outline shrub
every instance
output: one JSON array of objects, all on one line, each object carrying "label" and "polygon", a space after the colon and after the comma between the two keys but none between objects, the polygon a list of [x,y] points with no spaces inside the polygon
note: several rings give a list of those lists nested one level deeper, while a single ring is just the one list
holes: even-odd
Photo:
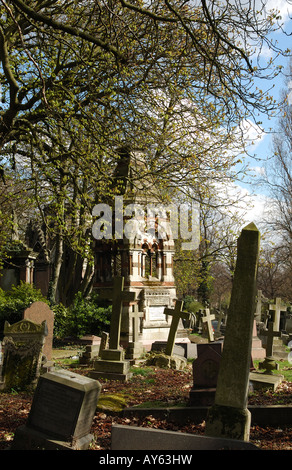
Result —
[{"label": "shrub", "polygon": [[200,309],[204,309],[203,305],[193,297],[186,295],[184,299],[184,310],[195,313]]},{"label": "shrub", "polygon": [[107,325],[110,323],[111,307],[105,307],[101,304],[99,302],[97,294],[93,293],[90,297],[86,298],[83,297],[82,293],[78,292],[75,297],[71,306],[67,308],[60,304],[54,306],[53,310],[55,314],[54,331],[54,335],[63,338],[67,336],[80,337],[86,334],[100,335],[102,331],[107,329]]}]

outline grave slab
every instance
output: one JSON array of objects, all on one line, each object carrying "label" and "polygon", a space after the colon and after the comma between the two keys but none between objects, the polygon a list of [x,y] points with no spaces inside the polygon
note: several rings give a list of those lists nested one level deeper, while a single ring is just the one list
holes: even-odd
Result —
[{"label": "grave slab", "polygon": [[257,372],[251,372],[249,378],[250,382],[251,382],[254,389],[255,390],[266,390],[271,389],[275,391],[281,383],[283,381],[284,377],[283,375],[276,375],[268,374]]},{"label": "grave slab", "polygon": [[260,450],[257,446],[244,441],[222,438],[217,438],[205,436],[197,436],[193,434],[178,432],[136,427],[137,426],[117,425],[112,425],[111,448],[113,450],[200,450]]}]

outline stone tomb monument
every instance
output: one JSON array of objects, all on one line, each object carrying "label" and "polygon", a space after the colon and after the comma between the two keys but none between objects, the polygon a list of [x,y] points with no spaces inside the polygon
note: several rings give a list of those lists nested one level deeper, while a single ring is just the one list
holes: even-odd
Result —
[{"label": "stone tomb monument", "polygon": [[134,301],[136,296],[134,292],[130,292],[124,291],[124,277],[116,277],[114,280],[114,286],[111,294],[106,293],[107,298],[112,297],[113,301],[110,329],[109,342],[109,349],[104,349],[101,353],[101,358],[93,362],[94,370],[89,373],[90,378],[99,379],[100,378],[125,381],[131,376],[129,370],[130,366],[130,362],[125,359],[125,351],[120,346],[120,333],[121,325],[122,307],[124,301]]},{"label": "stone tomb monument", "polygon": [[222,355],[219,371],[214,405],[209,410],[206,422],[206,435],[210,436],[237,439],[248,441],[249,439],[251,416],[247,407],[247,403],[251,357],[251,348],[255,306],[257,272],[260,242],[260,234],[255,225],[251,223],[243,229],[238,240],[236,265],[227,322]]},{"label": "stone tomb monument", "polygon": [[43,374],[39,379],[26,425],[19,427],[16,431],[11,450],[86,450],[92,441],[93,437],[90,433],[92,422],[95,412],[101,388],[99,382],[75,373],[61,369],[55,371]]},{"label": "stone tomb monument", "polygon": [[22,320],[12,325],[6,321],[4,327],[4,339],[2,343],[3,355],[3,360],[1,369],[0,386],[0,390],[7,390],[12,388],[17,389],[24,389],[30,386],[35,387],[40,371],[42,356],[42,349],[47,331],[46,320],[40,325],[28,320]]},{"label": "stone tomb monument", "polygon": [[35,323],[40,324],[46,321],[48,333],[45,339],[43,350],[43,354],[48,361],[51,361],[52,355],[53,334],[54,322],[54,312],[50,309],[49,305],[41,301],[37,301],[32,303],[29,307],[24,310],[23,315],[23,319],[29,320]]},{"label": "stone tomb monument", "polygon": [[[173,355],[175,345],[175,341],[177,332],[179,326],[179,322],[183,319],[189,319],[191,315],[189,312],[183,312],[182,310],[184,301],[177,301],[174,309],[165,308],[164,311],[165,315],[172,317],[172,321],[170,327],[167,341],[165,347],[165,357],[162,359],[161,355],[153,358],[150,358],[148,364],[161,364],[172,367],[175,365],[175,368],[181,368],[185,366],[186,362],[183,356],[179,356]],[[162,346],[161,341],[158,346]]]}]

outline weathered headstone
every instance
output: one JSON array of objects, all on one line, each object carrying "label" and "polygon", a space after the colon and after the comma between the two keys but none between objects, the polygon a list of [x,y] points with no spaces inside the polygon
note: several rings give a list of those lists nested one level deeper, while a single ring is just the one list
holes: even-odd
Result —
[{"label": "weathered headstone", "polygon": [[174,309],[165,308],[164,311],[165,315],[170,315],[172,316],[172,320],[167,341],[165,352],[166,355],[171,356],[172,356],[176,337],[177,330],[179,325],[179,321],[182,319],[189,319],[191,315],[190,314],[189,312],[183,312],[182,310],[184,301],[178,301],[177,299]]},{"label": "weathered headstone", "polygon": [[139,312],[138,309],[138,304],[135,304],[134,308],[134,312],[130,312],[129,315],[130,319],[132,319],[132,340],[128,345],[126,353],[126,358],[132,360],[139,359],[145,350],[142,343],[139,340],[139,324],[140,318],[144,317],[143,316],[143,312]]},{"label": "weathered headstone", "polygon": [[247,402],[251,356],[252,331],[254,318],[257,273],[260,239],[260,234],[255,225],[251,223],[243,229],[238,240],[236,265],[230,303],[223,350],[219,371],[214,405],[210,408],[206,422],[206,435],[210,436],[225,437],[247,441],[249,437],[251,417],[247,406]]},{"label": "weathered headstone", "polygon": [[98,357],[99,355],[100,347],[102,340],[102,338],[94,335],[86,335],[81,338],[80,339],[80,344],[85,345],[85,349],[82,354],[79,358],[79,364],[82,365],[86,366],[87,365],[91,365],[92,361]]},{"label": "weathered headstone", "polygon": [[107,349],[109,340],[109,333],[103,331],[101,335],[101,339],[100,344],[99,351],[98,355],[101,356],[104,349]]},{"label": "weathered headstone", "polygon": [[112,298],[113,300],[112,312],[110,325],[109,348],[102,351],[100,359],[93,362],[94,370],[89,373],[90,377],[98,379],[101,378],[125,381],[131,376],[129,371],[130,365],[129,360],[125,360],[125,351],[120,348],[120,334],[122,310],[123,302],[135,301],[135,292],[130,292],[124,291],[124,277],[116,277],[114,280],[114,285],[112,291],[104,294],[104,297],[109,299]]},{"label": "weathered headstone", "polygon": [[37,301],[32,303],[29,307],[24,310],[23,315],[23,319],[26,319],[38,324],[40,324],[46,321],[48,333],[45,339],[43,350],[43,354],[49,362],[52,357],[53,334],[54,322],[54,312],[50,309],[49,305],[41,301]]},{"label": "weathered headstone", "polygon": [[98,381],[61,369],[41,375],[34,395],[31,408],[26,425],[19,427],[16,432],[12,446],[12,450],[86,450],[92,441],[93,437],[90,433],[92,422],[96,409],[101,387]]},{"label": "weathered headstone", "polygon": [[198,356],[193,363],[193,386],[190,392],[189,403],[192,406],[210,406],[214,404],[217,381],[222,353],[222,342],[211,342],[213,343],[199,344],[197,346],[197,352]]},{"label": "weathered headstone", "polygon": [[282,302],[281,298],[277,298],[276,297],[275,304],[269,304],[269,310],[273,312],[274,316],[273,320],[274,326],[274,331],[280,331],[280,324],[281,312],[285,312],[287,309],[287,307],[286,306],[282,304]]},{"label": "weathered headstone", "polygon": [[274,338],[277,337],[281,337],[281,335],[280,331],[275,331],[274,328],[274,324],[273,322],[269,322],[268,325],[268,330],[261,333],[265,336],[267,336],[266,352],[266,356],[268,357],[272,357],[273,355],[273,346]]},{"label": "weathered headstone", "polygon": [[47,333],[46,320],[40,325],[28,320],[22,320],[12,325],[6,321],[4,327],[4,339],[2,343],[3,352],[2,375],[0,379],[0,389],[4,390],[9,389],[24,389],[30,386],[35,386],[37,380],[40,373],[43,346],[45,337]]},{"label": "weathered headstone", "polygon": [[212,320],[215,320],[215,316],[213,313],[211,316],[209,308],[206,308],[205,311],[205,316],[202,317],[202,322],[205,323],[206,323],[207,329],[207,333],[209,342],[213,342],[214,340],[214,333],[212,324]]}]

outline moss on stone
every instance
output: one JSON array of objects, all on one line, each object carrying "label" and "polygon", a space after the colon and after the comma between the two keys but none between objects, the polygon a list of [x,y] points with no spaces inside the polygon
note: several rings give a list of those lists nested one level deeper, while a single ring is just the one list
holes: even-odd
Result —
[{"label": "moss on stone", "polygon": [[118,413],[122,411],[127,405],[127,403],[126,398],[122,395],[117,394],[113,395],[107,394],[100,394],[97,406],[97,411],[117,412]]}]

